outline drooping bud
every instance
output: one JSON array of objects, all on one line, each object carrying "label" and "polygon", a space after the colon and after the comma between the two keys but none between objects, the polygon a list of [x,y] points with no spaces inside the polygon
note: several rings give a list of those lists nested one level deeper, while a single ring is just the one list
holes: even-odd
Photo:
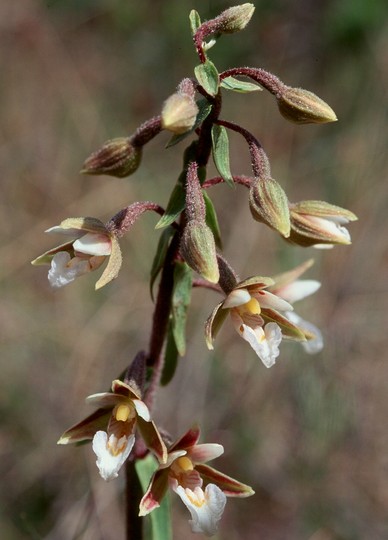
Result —
[{"label": "drooping bud", "polygon": [[304,201],[290,205],[291,229],[291,233],[289,238],[291,242],[307,247],[308,246],[343,244],[351,244],[351,239],[350,234],[344,225],[352,221],[357,220],[357,217],[350,211],[323,201]]},{"label": "drooping bud", "polygon": [[294,123],[300,124],[315,123],[327,123],[337,121],[336,115],[330,106],[320,98],[311,92],[300,88],[285,87],[277,98],[278,107],[282,115],[288,120]]},{"label": "drooping bud", "polygon": [[122,137],[107,141],[101,148],[89,156],[85,162],[81,171],[82,174],[97,175],[104,174],[121,178],[131,175],[137,170],[141,161],[142,147],[134,145],[131,138]]},{"label": "drooping bud", "polygon": [[198,112],[198,108],[192,96],[178,92],[169,97],[164,103],[161,116],[162,128],[168,130],[177,135],[185,133],[193,128]]},{"label": "drooping bud", "polygon": [[250,190],[249,202],[250,208],[253,218],[257,221],[264,223],[287,238],[290,234],[290,216],[287,197],[281,186],[273,178],[259,178],[252,186]]},{"label": "drooping bud", "polygon": [[189,266],[210,282],[215,283],[219,282],[219,271],[217,261],[216,247],[213,234],[210,228],[203,222],[195,220],[188,222],[183,232],[180,249],[182,255]]},{"label": "drooping bud", "polygon": [[246,27],[250,20],[252,16],[255,9],[254,5],[250,3],[246,3],[241,5],[231,7],[220,14],[217,18],[219,21],[219,33],[233,33],[242,30]]}]

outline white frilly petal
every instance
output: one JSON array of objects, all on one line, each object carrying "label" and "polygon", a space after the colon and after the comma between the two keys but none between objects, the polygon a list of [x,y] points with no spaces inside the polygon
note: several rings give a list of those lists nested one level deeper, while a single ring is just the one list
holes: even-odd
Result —
[{"label": "white frilly petal", "polygon": [[111,240],[107,235],[94,233],[87,233],[75,241],[73,245],[74,250],[83,253],[90,255],[103,256],[107,256],[111,254]]},{"label": "white frilly petal", "polygon": [[70,283],[80,276],[90,271],[90,266],[88,260],[76,258],[78,257],[72,258],[68,252],[62,251],[55,254],[51,261],[51,267],[48,273],[48,279],[51,286],[55,288],[60,288]]},{"label": "white frilly petal", "polygon": [[251,346],[262,361],[264,365],[268,368],[275,364],[276,359],[279,355],[279,345],[282,340],[282,335],[280,327],[276,323],[270,322],[265,325],[264,329],[260,327],[253,329],[244,324],[238,329],[239,333],[243,339],[247,341]]},{"label": "white frilly petal", "polygon": [[181,486],[178,486],[174,489],[190,512],[192,518],[189,522],[194,533],[202,533],[208,536],[213,536],[217,531],[219,522],[222,516],[226,502],[226,496],[215,484],[208,484],[203,492],[201,487],[196,487],[193,492],[189,487],[185,489]]},{"label": "white frilly petal", "polygon": [[290,321],[302,329],[312,333],[316,336],[314,339],[307,340],[301,343],[306,352],[310,354],[315,354],[321,351],[324,345],[323,341],[323,337],[321,331],[314,325],[308,321],[301,318],[297,313],[293,312],[287,312],[285,315]]},{"label": "white frilly petal", "polygon": [[[127,438],[125,435],[118,440],[113,434],[108,438],[107,432],[101,431],[97,431],[93,439],[92,447],[97,457],[96,463],[101,476],[105,480],[109,480],[117,477],[120,469],[128,457],[131,451],[135,441],[135,436],[131,435]],[[117,450],[113,452],[112,450]]]}]

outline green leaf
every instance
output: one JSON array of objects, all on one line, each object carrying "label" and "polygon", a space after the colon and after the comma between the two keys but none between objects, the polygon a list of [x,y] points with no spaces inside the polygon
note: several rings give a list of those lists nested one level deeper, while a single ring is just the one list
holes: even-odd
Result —
[{"label": "green leaf", "polygon": [[[142,518],[145,520],[145,540],[173,540],[171,521],[171,507],[169,495],[167,492],[161,502],[160,507],[155,509],[148,515]],[[135,466],[138,477],[144,493],[146,492],[150,480],[158,465],[154,457],[149,453],[146,458],[136,461]]]},{"label": "green leaf", "polygon": [[158,275],[163,266],[170,240],[174,233],[174,230],[171,226],[163,231],[160,237],[154,258],[152,265],[151,271],[150,288],[150,292],[152,300],[154,300],[153,291],[153,286]]},{"label": "green leaf", "polygon": [[262,91],[262,88],[256,84],[249,82],[245,81],[241,81],[231,76],[229,76],[221,81],[220,86],[226,89],[242,93],[246,93],[256,91]]},{"label": "green leaf", "polygon": [[193,9],[190,13],[189,15],[190,25],[192,34],[193,36],[201,25],[201,20],[199,15],[197,11]]},{"label": "green leaf", "polygon": [[186,202],[185,188],[179,178],[178,181],[174,188],[172,192],[165,212],[158,222],[155,227],[156,229],[160,229],[168,226],[172,224],[185,208]]},{"label": "green leaf", "polygon": [[165,352],[165,356],[163,369],[161,377],[161,385],[164,386],[168,384],[174,376],[178,361],[178,351],[176,347],[175,340],[172,331],[172,324],[170,323],[168,328],[167,341]]},{"label": "green leaf", "polygon": [[217,216],[216,211],[212,202],[209,196],[205,190],[202,190],[203,195],[205,203],[206,211],[206,222],[213,234],[216,244],[219,249],[222,249],[222,243],[220,230]]},{"label": "green leaf", "polygon": [[186,327],[187,311],[190,303],[192,286],[192,271],[186,263],[182,262],[176,262],[174,270],[174,284],[172,298],[172,331],[177,349],[180,355],[184,356],[186,348]]},{"label": "green leaf", "polygon": [[209,95],[214,96],[218,93],[219,83],[219,77],[218,72],[214,64],[210,60],[206,60],[206,62],[195,67],[194,72],[197,79],[199,83],[205,90]]},{"label": "green leaf", "polygon": [[185,133],[178,135],[173,135],[167,143],[166,148],[170,148],[184,139],[189,135],[195,131],[202,123],[209,114],[212,108],[212,104],[205,98],[200,98],[196,103],[198,107],[198,112],[193,128]]},{"label": "green leaf", "polygon": [[212,143],[213,159],[217,169],[219,173],[226,183],[231,187],[235,187],[230,169],[229,156],[229,144],[227,132],[225,128],[216,124],[212,126]]}]

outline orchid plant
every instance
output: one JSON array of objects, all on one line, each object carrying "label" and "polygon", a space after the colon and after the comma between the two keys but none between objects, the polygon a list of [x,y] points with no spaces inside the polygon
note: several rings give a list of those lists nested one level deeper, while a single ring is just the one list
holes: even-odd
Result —
[{"label": "orchid plant", "polygon": [[[246,497],[255,494],[251,487],[208,466],[207,462],[220,456],[224,450],[220,444],[199,443],[200,431],[198,426],[192,427],[175,443],[163,427],[154,424],[152,407],[157,389],[172,379],[178,358],[186,353],[186,320],[193,287],[206,287],[223,296],[205,323],[205,340],[209,349],[213,349],[216,336],[227,318],[267,368],[273,367],[279,357],[283,340],[299,342],[309,354],[319,352],[324,344],[318,328],[295,313],[293,304],[318,290],[320,282],[310,279],[299,279],[313,264],[312,258],[273,277],[257,276],[240,278],[222,252],[221,234],[216,211],[209,194],[218,184],[225,183],[231,187],[241,186],[249,191],[248,202],[253,219],[268,226],[290,243],[306,247],[332,247],[336,244],[350,244],[350,235],[345,225],[357,218],[352,212],[324,201],[304,201],[292,203],[279,183],[272,178],[269,159],[258,139],[244,127],[222,118],[222,99],[225,92],[257,92],[264,89],[273,95],[279,110],[286,120],[299,124],[334,122],[336,114],[323,100],[307,90],[289,87],[273,74],[257,67],[238,67],[219,72],[207,53],[221,36],[243,30],[253,15],[254,5],[247,3],[228,9],[213,19],[202,23],[196,10],[190,13],[190,24],[199,63],[194,70],[195,77],[184,78],[179,84],[175,93],[166,99],[159,115],[143,123],[130,135],[108,141],[85,161],[81,173],[126,177],[135,173],[141,163],[143,147],[161,132],[169,132],[171,136],[166,148],[174,148],[185,139],[192,138],[184,152],[183,168],[173,188],[166,208],[152,201],[137,201],[122,209],[106,223],[91,217],[68,218],[46,232],[66,236],[68,241],[47,251],[32,262],[37,265],[49,264],[48,278],[52,287],[59,288],[107,264],[94,287],[98,290],[117,277],[122,263],[119,238],[130,231],[132,226],[143,213],[150,211],[160,215],[155,229],[162,231],[151,271],[151,290],[159,279],[148,350],[134,353],[134,359],[113,382],[110,391],[89,396],[86,401],[97,408],[88,417],[63,433],[58,442],[63,445],[91,440],[99,473],[104,480],[115,479],[126,466],[128,482],[136,473],[141,481],[129,486],[131,494],[127,502],[128,539],[171,538],[168,510],[162,508],[170,487],[189,510],[191,531],[211,536],[216,533],[228,497]],[[251,176],[231,174],[228,134],[230,130],[239,133],[248,145],[252,172]],[[156,525],[147,531],[142,525],[144,516],[154,516],[163,511],[164,518],[155,520]],[[206,168],[212,157],[219,174],[208,179]]]}]

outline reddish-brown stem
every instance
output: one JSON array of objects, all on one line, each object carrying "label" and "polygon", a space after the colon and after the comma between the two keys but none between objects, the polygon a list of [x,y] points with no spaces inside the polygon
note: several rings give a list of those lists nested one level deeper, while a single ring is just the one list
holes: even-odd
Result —
[{"label": "reddish-brown stem", "polygon": [[163,268],[159,285],[158,294],[154,311],[152,328],[149,347],[149,352],[147,362],[148,366],[158,369],[158,365],[161,361],[161,355],[167,331],[169,318],[171,307],[171,298],[173,287],[173,283],[174,261],[179,248],[180,236],[177,232],[171,242],[167,252]]},{"label": "reddish-brown stem", "polygon": [[142,146],[146,144],[153,138],[160,133],[162,129],[160,116],[156,116],[148,120],[138,127],[135,133],[131,138],[131,143],[135,146]]},{"label": "reddish-brown stem", "polygon": [[227,121],[217,120],[217,124],[232,130],[242,135],[245,139],[247,141],[251,157],[252,169],[255,177],[266,178],[270,177],[270,164],[267,156],[260,142],[247,130],[236,124]]},{"label": "reddish-brown stem", "polygon": [[249,78],[253,80],[258,83],[266,89],[276,97],[280,97],[281,95],[287,87],[279,78],[272,74],[260,68],[239,67],[237,68],[232,68],[221,73],[220,74],[220,81],[230,76],[244,76]]},{"label": "reddish-brown stem", "polygon": [[[237,184],[239,184],[245,187],[250,188],[252,184],[255,180],[255,178],[249,177],[242,175],[236,175],[238,176],[233,176],[233,182]],[[212,178],[207,180],[202,184],[202,188],[205,189],[212,187],[220,183],[224,183],[226,181],[221,177],[214,177]]]},{"label": "reddish-brown stem", "polygon": [[198,142],[197,155],[197,161],[198,167],[202,167],[207,165],[211,152],[212,145],[211,130],[213,125],[217,120],[221,111],[222,101],[221,93],[219,92],[213,99],[213,105],[212,109],[210,113],[204,121],[201,126],[199,138]]}]

